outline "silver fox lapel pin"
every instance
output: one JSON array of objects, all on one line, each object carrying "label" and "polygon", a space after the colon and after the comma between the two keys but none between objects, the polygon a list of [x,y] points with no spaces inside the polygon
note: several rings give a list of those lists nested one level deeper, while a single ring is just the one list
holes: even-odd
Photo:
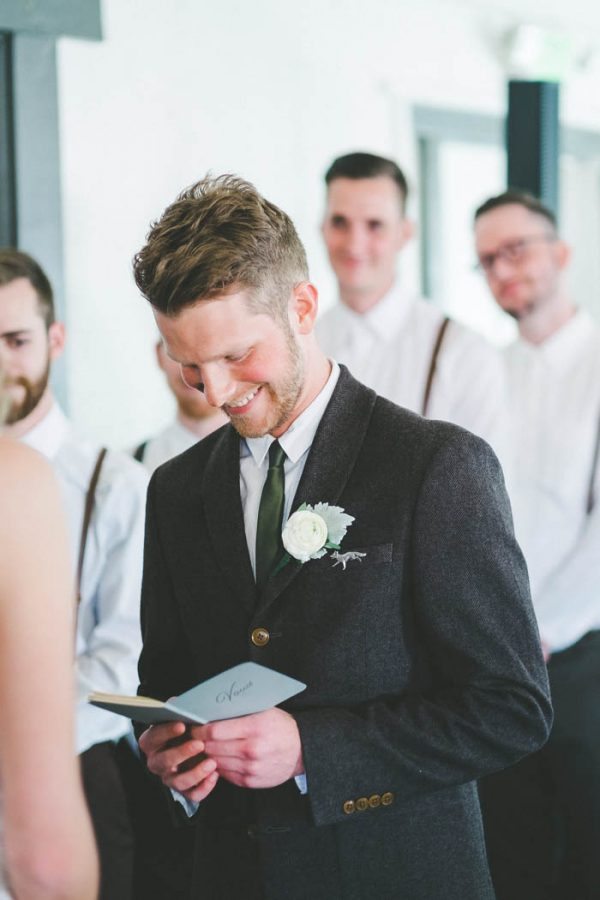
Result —
[{"label": "silver fox lapel pin", "polygon": [[361,562],[363,557],[367,555],[365,552],[351,551],[342,553],[335,551],[331,554],[331,558],[335,560],[333,567],[341,564],[344,571],[346,570],[346,565],[351,561],[356,560]]}]

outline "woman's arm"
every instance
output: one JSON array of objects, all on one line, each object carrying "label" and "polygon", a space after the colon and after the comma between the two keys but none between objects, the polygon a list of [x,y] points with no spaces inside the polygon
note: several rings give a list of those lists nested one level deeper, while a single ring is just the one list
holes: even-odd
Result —
[{"label": "woman's arm", "polygon": [[82,792],[74,741],[74,688],[73,683],[74,589],[65,524],[58,491],[50,468],[34,451],[0,439],[0,770],[5,822],[6,862],[11,888],[19,900],[54,898],[65,900],[90,900],[97,896],[97,861],[92,829]]}]

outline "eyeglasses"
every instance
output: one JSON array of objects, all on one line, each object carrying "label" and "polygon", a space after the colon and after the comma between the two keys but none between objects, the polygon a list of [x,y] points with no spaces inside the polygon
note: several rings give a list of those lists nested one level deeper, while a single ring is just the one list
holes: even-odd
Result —
[{"label": "eyeglasses", "polygon": [[495,252],[481,255],[474,268],[487,274],[492,273],[496,263],[499,260],[513,264],[518,264],[524,259],[527,253],[529,246],[537,242],[553,242],[557,240],[556,235],[546,234],[544,235],[532,235],[513,241],[507,242],[499,247]]}]

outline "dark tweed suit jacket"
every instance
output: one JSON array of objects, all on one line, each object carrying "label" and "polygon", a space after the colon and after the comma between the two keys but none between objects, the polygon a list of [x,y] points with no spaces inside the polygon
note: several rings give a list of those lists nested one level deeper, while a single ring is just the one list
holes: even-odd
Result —
[{"label": "dark tweed suit jacket", "polygon": [[[333,567],[329,556],[303,564],[292,561],[273,577],[261,596],[256,591],[246,544],[239,487],[239,437],[228,425],[156,471],[149,489],[142,613],[144,646],[140,662],[141,693],[165,699],[241,661],[254,660],[306,682],[307,690],[285,704],[300,728],[309,794],[302,798],[293,780],[273,789],[246,792],[222,781],[199,810],[198,868],[203,885],[194,896],[211,898],[209,836],[219,828],[250,827],[258,842],[264,894],[270,900],[388,900],[484,900],[494,898],[487,867],[475,778],[509,765],[539,747],[547,737],[551,719],[548,686],[529,594],[526,568],[515,539],[501,471],[494,454],[482,440],[450,424],[425,420],[376,396],[343,370],[313,443],[293,506],[322,501],[339,505],[355,517],[341,548],[367,553],[361,561]],[[255,646],[250,635],[259,626],[270,634],[265,646]]]}]

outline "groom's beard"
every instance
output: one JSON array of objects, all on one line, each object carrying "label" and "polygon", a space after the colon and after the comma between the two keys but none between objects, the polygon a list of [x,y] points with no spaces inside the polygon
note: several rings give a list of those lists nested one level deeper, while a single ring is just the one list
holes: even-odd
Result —
[{"label": "groom's beard", "polygon": [[294,409],[301,394],[305,379],[305,372],[304,361],[296,338],[290,330],[287,336],[288,367],[284,375],[278,381],[263,385],[263,390],[269,395],[270,403],[264,418],[257,421],[252,414],[246,416],[233,414],[229,409],[224,409],[232,425],[242,437],[259,437],[271,432],[280,427],[288,420]]},{"label": "groom's beard", "polygon": [[24,377],[20,377],[13,379],[6,379],[3,386],[3,390],[7,390],[12,386],[19,386],[23,388],[25,393],[21,400],[15,400],[10,403],[5,420],[5,425],[12,425],[24,419],[35,409],[45,392],[48,384],[50,371],[50,362],[48,361],[45,371],[37,381],[33,382]]}]

